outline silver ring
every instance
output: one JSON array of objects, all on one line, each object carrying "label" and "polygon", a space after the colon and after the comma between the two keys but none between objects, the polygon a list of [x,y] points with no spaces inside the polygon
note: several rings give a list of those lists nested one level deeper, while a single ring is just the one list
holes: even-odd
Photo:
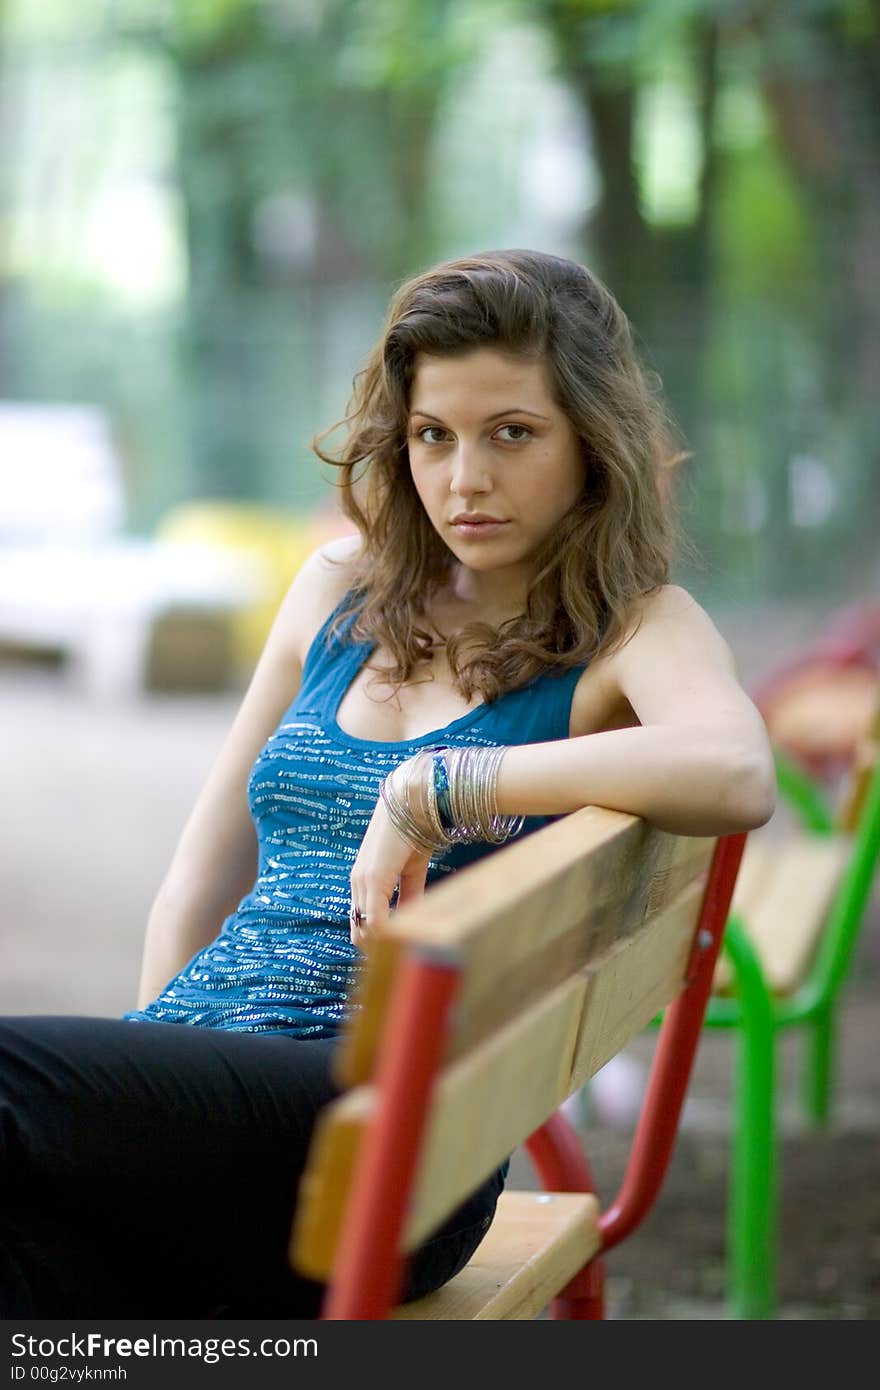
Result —
[{"label": "silver ring", "polygon": [[361,911],[359,907],[352,905],[349,916],[350,923],[357,927],[365,925],[367,920]]}]

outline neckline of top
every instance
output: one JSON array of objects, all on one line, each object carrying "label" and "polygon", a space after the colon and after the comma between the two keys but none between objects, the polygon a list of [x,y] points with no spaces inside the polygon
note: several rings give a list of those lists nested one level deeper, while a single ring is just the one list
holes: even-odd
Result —
[{"label": "neckline of top", "polygon": [[[343,699],[359,671],[378,644],[370,641],[343,642],[354,619],[354,614],[334,636],[334,644],[340,645],[342,655],[350,658],[340,662],[340,675],[333,685],[324,720],[326,734],[337,742],[366,749],[388,750],[429,744],[472,723],[497,706],[498,701],[488,702],[484,700],[448,724],[411,738],[391,742],[361,738],[343,729],[338,722],[337,715]],[[575,674],[578,679],[586,667],[569,667],[557,673],[549,670],[538,673],[523,686],[506,693],[515,694],[528,689],[543,679],[554,677],[558,679]],[[324,639],[329,626],[348,598],[347,593],[329,615],[316,637],[313,645],[324,647]]]},{"label": "neckline of top", "polygon": [[342,728],[338,722],[337,715],[345,695],[353,684],[358,673],[378,644],[365,642],[352,645],[350,649],[354,659],[342,664],[340,678],[334,685],[326,716],[326,731],[340,741],[366,748],[391,749],[428,744],[447,734],[467,725],[483,714],[490,706],[485,700],[446,725],[410,738],[389,742],[362,738]]}]

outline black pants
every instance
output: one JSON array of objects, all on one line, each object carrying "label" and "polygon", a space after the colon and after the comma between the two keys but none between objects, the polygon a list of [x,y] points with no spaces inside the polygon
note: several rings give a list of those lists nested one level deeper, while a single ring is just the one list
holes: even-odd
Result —
[{"label": "black pants", "polygon": [[[316,1114],[338,1092],[329,1070],[334,1041],[297,1040],[283,1035],[240,1033],[180,1025],[78,1017],[44,1016],[0,1018],[0,1315],[6,1318],[83,1317],[318,1317],[324,1286],[290,1271],[286,1253],[296,1195]],[[489,1228],[505,1169],[494,1174],[411,1258],[403,1297],[408,1300],[438,1287],[462,1267]]]}]

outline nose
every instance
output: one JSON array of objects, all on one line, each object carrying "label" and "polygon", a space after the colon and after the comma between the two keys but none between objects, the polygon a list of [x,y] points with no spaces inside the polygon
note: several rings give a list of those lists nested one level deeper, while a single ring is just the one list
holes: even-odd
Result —
[{"label": "nose", "polygon": [[492,485],[489,465],[478,446],[459,443],[452,460],[450,479],[450,492],[465,499],[476,494],[483,494],[491,491]]}]

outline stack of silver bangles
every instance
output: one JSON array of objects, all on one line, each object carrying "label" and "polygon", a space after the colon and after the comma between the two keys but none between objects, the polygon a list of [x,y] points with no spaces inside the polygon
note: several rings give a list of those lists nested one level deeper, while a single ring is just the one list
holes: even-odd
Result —
[{"label": "stack of silver bangles", "polygon": [[[500,843],[519,832],[525,816],[501,816],[497,809],[496,786],[499,767],[507,747],[464,746],[427,749],[402,763],[381,782],[380,794],[394,828],[413,847],[428,855],[454,844],[484,841]],[[399,793],[393,779],[403,780]]]}]

